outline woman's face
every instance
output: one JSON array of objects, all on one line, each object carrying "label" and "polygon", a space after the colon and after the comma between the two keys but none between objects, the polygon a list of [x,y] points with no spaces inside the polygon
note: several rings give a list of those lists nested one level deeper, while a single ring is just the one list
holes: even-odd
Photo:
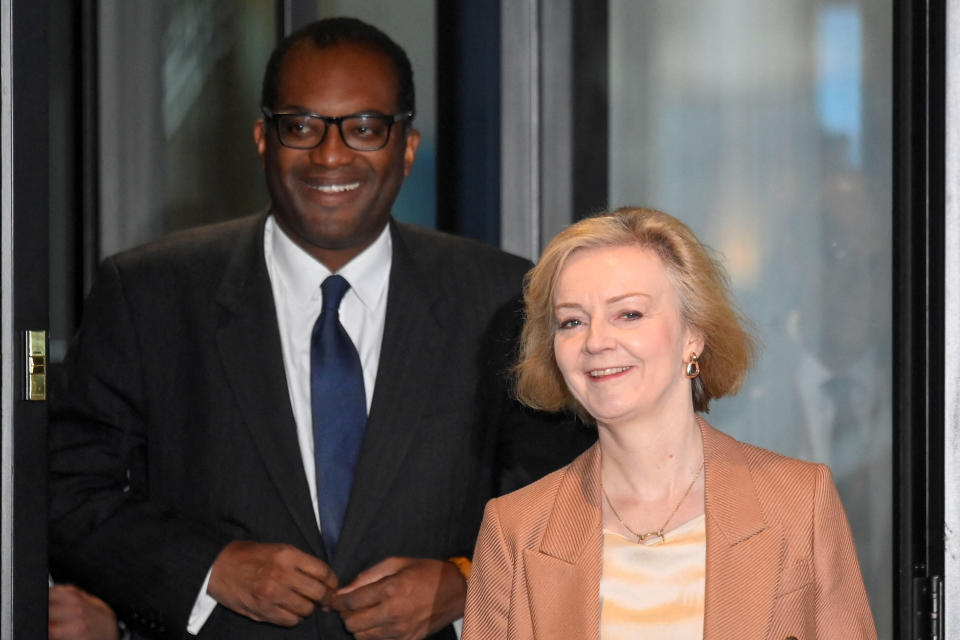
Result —
[{"label": "woman's face", "polygon": [[634,246],[579,249],[569,257],[558,278],[554,300],[554,310],[557,328],[554,337],[554,351],[560,370],[571,393],[600,424],[609,424],[650,416],[662,409],[684,403],[692,408],[690,382],[684,375],[684,362],[691,352],[702,352],[702,339],[683,322],[677,293],[660,258],[651,250]]}]

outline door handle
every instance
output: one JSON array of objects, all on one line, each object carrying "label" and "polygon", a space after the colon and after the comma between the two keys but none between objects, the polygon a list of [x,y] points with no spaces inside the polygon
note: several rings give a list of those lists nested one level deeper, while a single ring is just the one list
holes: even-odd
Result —
[{"label": "door handle", "polygon": [[46,400],[47,346],[47,331],[39,331],[29,330],[24,332],[25,338],[25,399],[29,401],[41,401]]}]

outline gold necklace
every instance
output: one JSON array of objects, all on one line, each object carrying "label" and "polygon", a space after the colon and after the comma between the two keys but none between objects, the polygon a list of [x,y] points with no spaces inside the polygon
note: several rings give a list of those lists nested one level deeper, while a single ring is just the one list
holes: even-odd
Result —
[{"label": "gold necklace", "polygon": [[702,460],[697,472],[679,501],[671,512],[666,520],[660,528],[654,531],[650,531],[645,533],[638,533],[628,526],[620,516],[614,507],[601,482],[601,490],[606,501],[611,510],[622,526],[631,534],[637,537],[637,544],[641,543],[649,545],[656,544],[663,544],[665,541],[664,530],[681,505],[689,494],[700,475],[704,467],[704,461]]}]

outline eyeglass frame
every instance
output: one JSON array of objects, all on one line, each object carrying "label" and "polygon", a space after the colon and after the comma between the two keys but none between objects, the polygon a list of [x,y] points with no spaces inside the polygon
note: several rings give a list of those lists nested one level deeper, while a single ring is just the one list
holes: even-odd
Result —
[{"label": "eyeglass frame", "polygon": [[[265,119],[273,122],[278,141],[285,147],[298,150],[309,150],[319,147],[325,140],[331,125],[335,125],[345,146],[355,151],[364,152],[372,152],[382,150],[389,142],[392,131],[393,125],[399,122],[411,122],[415,115],[413,111],[408,111],[396,114],[357,113],[334,117],[311,112],[275,112],[268,107],[262,106],[261,111]],[[307,147],[295,146],[285,143],[280,133],[279,120],[280,116],[290,116],[311,117],[321,120],[325,126],[323,134],[315,145]],[[382,145],[371,149],[357,149],[348,142],[344,136],[342,128],[342,121],[352,118],[367,118],[377,120],[387,124],[387,134]]]}]

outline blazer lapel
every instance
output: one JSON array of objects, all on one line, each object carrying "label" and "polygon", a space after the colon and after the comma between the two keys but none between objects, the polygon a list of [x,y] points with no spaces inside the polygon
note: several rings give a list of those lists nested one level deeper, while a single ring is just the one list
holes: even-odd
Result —
[{"label": "blazer lapel", "polygon": [[737,442],[699,419],[703,436],[705,468],[706,555],[704,640],[743,640],[743,629],[768,629],[785,554],[785,543],[782,530],[765,524],[745,458]]},{"label": "blazer lapel", "polygon": [[[765,523],[744,456],[736,441],[700,420],[704,443],[706,512],[706,593],[704,629],[704,640],[743,640],[743,628],[768,628],[784,559],[785,545],[782,531]],[[599,590],[602,568],[602,517],[600,499],[599,448],[595,446],[573,463],[561,482],[553,510],[539,549],[523,551],[533,627],[537,638],[598,638],[600,614]]]},{"label": "blazer lapel", "polygon": [[374,518],[380,504],[392,494],[390,488],[402,467],[406,452],[416,444],[421,416],[430,403],[431,388],[423,384],[441,356],[446,333],[436,316],[437,295],[428,275],[421,272],[416,257],[409,251],[397,226],[392,226],[393,253],[384,332],[379,362],[376,386],[338,548],[334,568],[341,568],[345,558],[350,558],[358,546],[364,544],[364,531],[376,524]]},{"label": "blazer lapel", "polygon": [[595,444],[590,451],[576,460],[564,475],[559,488],[551,515],[538,550],[524,550],[524,561],[532,621],[536,638],[546,639],[563,638],[598,638],[600,609],[599,592],[602,567],[602,526],[600,500],[599,450]]},{"label": "blazer lapel", "polygon": [[216,338],[226,375],[244,417],[244,422],[261,454],[269,474],[302,534],[309,542],[315,555],[325,557],[309,494],[287,387],[274,301],[263,253],[264,216],[234,252],[217,295],[217,300],[226,312]]}]

